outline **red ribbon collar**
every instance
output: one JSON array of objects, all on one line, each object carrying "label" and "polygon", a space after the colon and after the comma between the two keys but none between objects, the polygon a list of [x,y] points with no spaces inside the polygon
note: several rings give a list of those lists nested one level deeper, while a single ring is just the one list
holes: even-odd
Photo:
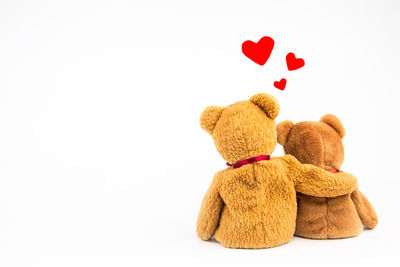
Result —
[{"label": "red ribbon collar", "polygon": [[[245,159],[234,164],[227,162],[226,165],[235,168],[233,169],[239,168],[245,165],[256,162],[264,160],[270,160],[270,155],[261,155],[259,156],[254,157],[246,159]],[[325,169],[325,171],[332,173],[337,173],[341,171],[337,169],[336,169]]]},{"label": "red ribbon collar", "polygon": [[259,156],[254,157],[246,159],[245,159],[234,164],[232,164],[228,162],[225,164],[228,166],[235,168],[235,169],[240,167],[244,165],[256,162],[264,160],[270,160],[270,155],[261,155]]},{"label": "red ribbon collar", "polygon": [[337,173],[341,171],[337,169],[336,169],[326,169],[324,170],[332,173]]}]

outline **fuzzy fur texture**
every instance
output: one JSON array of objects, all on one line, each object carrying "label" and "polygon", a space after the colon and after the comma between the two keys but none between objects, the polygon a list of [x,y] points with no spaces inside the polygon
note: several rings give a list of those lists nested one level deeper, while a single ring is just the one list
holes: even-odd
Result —
[{"label": "fuzzy fur texture", "polygon": [[[312,165],[301,164],[292,156],[288,155],[283,157],[277,157],[267,161],[261,161],[245,165],[236,169],[229,167],[216,174],[203,200],[197,222],[197,234],[202,240],[207,240],[214,236],[223,246],[233,248],[266,248],[280,245],[289,242],[292,238],[295,231],[297,207],[296,200],[296,191],[309,195],[330,197],[348,194],[357,187],[357,181],[351,174],[343,173],[332,174]],[[207,108],[201,117],[200,125],[211,134],[217,149],[221,155],[227,162],[234,163],[244,159],[262,155],[270,155],[274,151],[277,140],[276,128],[274,118],[278,115],[279,107],[278,102],[272,96],[265,94],[260,94],[252,97],[250,101],[241,101],[222,109],[213,107],[215,114],[210,114],[211,109]],[[214,120],[214,126],[209,122]]]},{"label": "fuzzy fur texture", "polygon": [[[372,206],[364,195],[357,189],[353,193],[333,198],[322,198],[306,195],[301,192],[297,194],[298,202],[298,211],[295,234],[299,236],[316,239],[343,238],[357,236],[363,229],[364,225],[370,228],[374,228],[377,223],[377,216]],[[284,146],[285,154],[289,154],[294,156],[302,163],[312,164],[325,169],[340,169],[344,159],[344,151],[342,140],[345,134],[345,130],[342,124],[338,118],[331,113],[322,117],[320,122],[315,122],[307,121],[294,124],[290,121],[283,121],[277,125],[278,139],[279,143]]]}]

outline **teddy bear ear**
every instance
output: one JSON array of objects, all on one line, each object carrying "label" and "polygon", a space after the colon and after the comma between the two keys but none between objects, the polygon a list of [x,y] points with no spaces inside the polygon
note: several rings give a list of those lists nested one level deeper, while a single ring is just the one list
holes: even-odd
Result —
[{"label": "teddy bear ear", "polygon": [[258,106],[266,113],[268,117],[274,120],[278,115],[279,113],[279,104],[275,97],[272,96],[268,94],[262,93],[255,95],[251,97],[250,101],[257,105]]},{"label": "teddy bear ear", "polygon": [[221,107],[211,106],[205,109],[202,113],[200,117],[200,124],[201,128],[208,132],[210,134],[212,134],[215,127],[223,112],[224,108]]},{"label": "teddy bear ear", "polygon": [[326,114],[328,115],[324,115],[319,121],[327,124],[335,130],[339,135],[342,139],[345,135],[345,130],[343,125],[339,119],[339,118],[332,114]]},{"label": "teddy bear ear", "polygon": [[277,124],[277,141],[280,145],[284,146],[286,144],[287,138],[290,132],[294,125],[295,124],[291,121],[288,120],[284,121],[283,121]]}]

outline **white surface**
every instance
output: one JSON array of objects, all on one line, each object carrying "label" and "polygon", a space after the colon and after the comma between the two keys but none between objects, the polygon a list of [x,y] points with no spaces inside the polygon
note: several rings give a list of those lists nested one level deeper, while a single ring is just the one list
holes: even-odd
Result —
[{"label": "white surface", "polygon": [[[250,266],[267,266],[289,263],[299,266],[342,266],[351,265],[384,266],[384,261],[396,265],[399,248],[399,123],[400,1],[198,1],[14,1],[1,0],[0,9],[0,266]],[[207,105],[227,105],[260,92],[273,93],[281,104],[281,113],[276,120],[317,120],[327,112],[339,115],[347,130],[345,141],[346,158],[342,170],[354,173],[359,179],[360,188],[375,206],[380,220],[377,230],[363,232],[358,238],[333,241],[315,241],[297,238],[287,245],[267,250],[228,250],[215,242],[203,242],[195,236],[195,224],[201,201],[214,173],[223,168],[225,163],[217,153],[210,136],[199,128],[198,117]],[[275,38],[275,48],[267,64],[261,68],[241,53],[241,43],[248,39],[256,41],[264,35]],[[289,51],[305,59],[306,67],[290,73],[286,70],[285,57]],[[284,76],[288,81],[285,91],[276,90],[271,84]],[[278,146],[273,156],[283,155],[282,148]]]}]

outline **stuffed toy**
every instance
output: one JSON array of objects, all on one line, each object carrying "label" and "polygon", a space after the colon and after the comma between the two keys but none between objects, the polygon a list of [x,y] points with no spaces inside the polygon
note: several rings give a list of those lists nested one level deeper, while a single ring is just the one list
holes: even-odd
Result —
[{"label": "stuffed toy", "polygon": [[275,98],[267,94],[256,94],[248,101],[241,101],[224,108],[212,106],[205,109],[201,115],[200,122],[201,127],[211,135],[218,151],[227,163],[228,167],[215,175],[202,203],[198,217],[197,226],[197,234],[202,240],[207,240],[214,236],[223,246],[231,248],[265,248],[277,246],[289,242],[293,237],[295,230],[297,209],[296,192],[321,197],[333,197],[351,193],[357,186],[357,179],[349,173],[330,173],[318,167],[306,164],[302,164],[291,155],[270,158],[278,141],[275,120],[279,112],[279,105]]},{"label": "stuffed toy", "polygon": [[[298,210],[295,235],[308,238],[319,239],[327,239],[353,237],[359,235],[365,226],[372,229],[377,225],[377,216],[372,206],[366,197],[357,189],[353,193],[333,198],[324,198],[312,196],[302,191],[297,194],[298,204]],[[339,119],[333,115],[329,114],[322,117],[319,122],[306,121],[295,124],[290,121],[283,121],[277,125],[278,141],[284,148],[285,154],[290,154],[297,158],[301,163],[314,165],[324,169],[328,172],[335,173],[343,173],[339,171],[344,159],[344,148],[342,143],[342,139],[345,134],[345,130]]]}]

